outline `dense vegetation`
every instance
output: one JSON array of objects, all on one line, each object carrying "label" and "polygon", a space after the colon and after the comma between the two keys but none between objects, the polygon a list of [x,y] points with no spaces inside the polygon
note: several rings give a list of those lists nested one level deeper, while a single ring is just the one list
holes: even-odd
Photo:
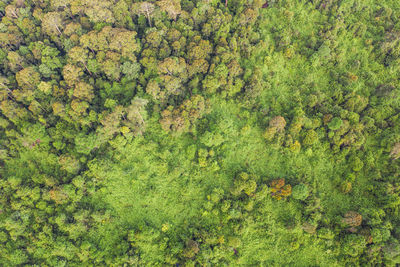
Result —
[{"label": "dense vegetation", "polygon": [[400,211],[400,2],[396,0],[283,0],[277,1],[247,0],[1,0],[0,8],[0,266],[159,266],[163,265],[190,266],[394,266],[400,263]]}]

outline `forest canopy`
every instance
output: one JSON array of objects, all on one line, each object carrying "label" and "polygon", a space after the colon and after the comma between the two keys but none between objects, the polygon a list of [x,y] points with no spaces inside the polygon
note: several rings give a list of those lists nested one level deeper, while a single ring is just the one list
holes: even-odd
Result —
[{"label": "forest canopy", "polygon": [[0,9],[0,266],[398,266],[400,260],[400,2],[394,0],[89,0],[1,0]]}]

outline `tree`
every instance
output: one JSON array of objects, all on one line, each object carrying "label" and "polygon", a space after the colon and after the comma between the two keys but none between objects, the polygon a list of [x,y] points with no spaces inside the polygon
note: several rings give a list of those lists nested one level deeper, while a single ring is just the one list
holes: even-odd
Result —
[{"label": "tree", "polygon": [[82,7],[79,7],[84,9],[84,13],[88,16],[91,22],[95,23],[102,22],[111,23],[115,22],[115,19],[111,10],[113,5],[113,1],[103,0],[81,0],[80,6]]},{"label": "tree", "polygon": [[283,199],[291,195],[292,191],[291,185],[285,185],[285,179],[281,178],[280,179],[276,179],[271,181],[270,184],[271,188],[270,189],[271,195],[273,198],[278,200]]},{"label": "tree", "polygon": [[208,70],[209,66],[209,63],[204,59],[195,59],[192,64],[188,66],[188,71],[189,77],[191,77],[199,73],[206,74]]},{"label": "tree", "polygon": [[0,101],[6,100],[9,96],[10,97],[12,92],[8,85],[9,84],[9,80],[7,78],[0,76]]},{"label": "tree", "polygon": [[[82,35],[82,25],[78,23],[74,22],[71,22],[66,25],[64,30],[63,33],[68,36],[71,36],[75,34],[80,35],[78,36]],[[67,1],[69,0],[65,0]]]},{"label": "tree", "polygon": [[147,113],[145,109],[146,106],[148,102],[147,100],[140,98],[134,98],[129,106],[127,107],[126,112],[127,113],[126,117],[127,121],[125,123],[131,130],[135,135],[142,134],[145,130],[145,120],[147,117]]},{"label": "tree", "polygon": [[155,8],[154,4],[147,2],[143,2],[139,3],[135,3],[134,5],[134,9],[140,14],[141,14],[145,15],[148,21],[150,27],[152,27],[151,18]]},{"label": "tree", "polygon": [[269,127],[271,128],[275,128],[277,132],[282,132],[284,129],[286,125],[286,123],[285,119],[281,116],[277,116],[273,118],[272,118],[269,123]]},{"label": "tree", "polygon": [[159,63],[158,67],[161,74],[173,75],[177,76],[182,79],[184,79],[186,75],[185,76],[186,65],[185,60],[182,58],[172,58],[170,57],[163,60],[163,61]]},{"label": "tree", "polygon": [[185,258],[192,258],[200,251],[199,246],[197,242],[193,240],[188,240],[186,243],[186,247],[183,254]]},{"label": "tree", "polygon": [[133,62],[137,61],[136,60],[135,54],[139,48],[140,47],[137,43],[135,38],[136,34],[137,33],[133,31],[117,30],[119,31],[113,31],[111,34],[110,38],[111,40],[109,45],[109,49],[120,52],[122,56],[128,58]]},{"label": "tree", "polygon": [[329,129],[334,130],[336,130],[340,129],[343,124],[343,121],[339,118],[338,117],[334,117],[328,124]]},{"label": "tree", "polygon": [[343,242],[343,248],[342,246],[343,253],[350,256],[355,257],[361,254],[366,245],[364,237],[359,235],[353,234],[349,234],[351,235],[346,235],[346,236]]},{"label": "tree", "polygon": [[400,156],[400,143],[396,143],[393,147],[390,153],[390,157],[394,159],[398,159]]},{"label": "tree", "polygon": [[50,2],[51,6],[55,9],[62,8],[66,8],[70,1],[71,0],[51,0]]},{"label": "tree", "polygon": [[162,36],[160,32],[155,30],[151,31],[146,35],[146,43],[152,47],[157,48],[155,47],[159,47],[162,41]]},{"label": "tree", "polygon": [[316,228],[318,228],[314,225],[307,222],[305,222],[304,224],[303,222],[302,228],[306,233],[311,234],[315,234],[316,232]]},{"label": "tree", "polygon": [[87,67],[88,55],[88,50],[84,48],[79,46],[76,46],[74,47],[68,51],[68,57],[70,62],[74,64],[74,63],[76,64],[81,63],[86,69],[89,73],[90,75],[91,73]]},{"label": "tree", "polygon": [[16,74],[16,78],[18,85],[22,88],[26,90],[33,90],[36,88],[40,81],[40,74],[32,67],[28,67],[23,69]]},{"label": "tree", "polygon": [[73,96],[83,100],[89,101],[90,103],[94,97],[94,89],[91,85],[84,82],[78,82],[75,86],[73,94]]},{"label": "tree", "polygon": [[5,9],[5,14],[7,18],[14,19],[18,19],[19,17],[19,9],[14,5],[7,5]]},{"label": "tree", "polygon": [[57,116],[63,115],[65,111],[65,107],[62,103],[58,102],[54,102],[52,105],[53,113],[55,115],[59,115]]},{"label": "tree", "polygon": [[80,163],[75,157],[68,155],[63,155],[59,158],[59,162],[61,166],[61,169],[67,172],[67,173],[74,174],[74,175],[78,173],[80,169],[81,168]]},{"label": "tree", "polygon": [[318,141],[318,134],[313,130],[308,130],[303,140],[303,144],[306,145],[311,145]]},{"label": "tree", "polygon": [[178,15],[181,13],[181,9],[180,0],[160,0],[162,1],[157,1],[156,3],[161,9],[163,11],[167,13],[169,17],[175,21],[176,21]]},{"label": "tree", "polygon": [[15,72],[17,72],[23,68],[24,59],[16,52],[12,51],[10,51],[7,56],[8,61],[8,65],[9,65],[11,70]]},{"label": "tree", "polygon": [[70,114],[73,115],[77,116],[79,117],[84,115],[89,107],[89,105],[88,103],[84,101],[80,101],[76,99],[72,100],[72,101],[70,105],[71,107]]},{"label": "tree", "polygon": [[231,188],[231,192],[234,196],[238,197],[239,196],[244,192],[245,194],[252,197],[257,188],[257,184],[253,175],[249,175],[248,173],[242,172],[235,178],[233,187]]},{"label": "tree", "polygon": [[111,59],[108,59],[104,61],[101,66],[102,67],[102,71],[106,74],[109,79],[114,80],[118,80],[120,79],[121,69],[119,62]]},{"label": "tree", "polygon": [[134,63],[127,61],[128,62],[124,62],[124,63],[121,67],[121,71],[129,80],[133,80],[138,78],[139,77],[139,73],[141,68],[140,64],[136,62]]},{"label": "tree", "polygon": [[348,211],[344,216],[344,217],[342,220],[343,223],[348,226],[352,227],[356,227],[361,225],[362,221],[362,215],[354,211]]},{"label": "tree", "polygon": [[124,108],[120,105],[115,107],[113,111],[109,113],[103,112],[102,117],[100,121],[103,127],[99,129],[98,130],[100,134],[104,140],[108,140],[113,138],[115,134],[119,132],[121,124],[122,117],[124,116]]},{"label": "tree", "polygon": [[6,117],[11,121],[15,123],[21,122],[29,118],[27,110],[25,108],[21,107],[14,101],[6,99],[0,102],[0,109],[5,117]]},{"label": "tree", "polygon": [[63,27],[62,22],[63,24],[63,20],[61,16],[62,15],[57,12],[49,12],[44,15],[42,21],[42,28],[44,32],[50,36],[62,35],[62,31]]},{"label": "tree", "polygon": [[248,8],[241,14],[240,21],[241,24],[252,24],[256,21],[259,14],[258,14],[257,10],[250,8]]},{"label": "tree", "polygon": [[133,24],[129,6],[129,3],[126,1],[120,1],[116,2],[112,9],[114,18],[115,20],[115,25],[118,27],[122,27],[124,28],[129,27]]},{"label": "tree", "polygon": [[62,187],[56,187],[49,191],[50,199],[54,201],[57,205],[62,204],[64,204],[68,202],[69,197],[68,195]]},{"label": "tree", "polygon": [[68,64],[64,66],[62,73],[64,79],[68,86],[72,87],[78,82],[80,78],[83,74],[83,72],[82,68],[79,67],[72,64]]},{"label": "tree", "polygon": [[282,133],[286,125],[286,123],[285,119],[281,116],[276,116],[270,120],[269,125],[265,131],[263,137],[268,140],[272,140],[276,134],[277,133]]},{"label": "tree", "polygon": [[304,200],[308,197],[309,193],[308,187],[304,184],[299,184],[295,186],[294,186],[292,191],[292,195],[294,199],[303,200]]},{"label": "tree", "polygon": [[162,81],[166,91],[166,95],[179,95],[183,93],[184,92],[181,79],[174,76],[166,75],[164,75],[160,77],[161,81]]},{"label": "tree", "polygon": [[198,44],[192,43],[189,45],[188,50],[189,48],[187,57],[192,61],[198,59],[204,59],[208,58],[209,54],[213,51],[213,49],[209,41],[207,40],[200,40]]},{"label": "tree", "polygon": [[101,144],[101,140],[99,140],[97,136],[93,133],[87,135],[83,133],[81,133],[75,137],[75,142],[76,146],[75,148],[78,153],[81,153],[87,155],[91,153],[94,149],[99,147]]}]

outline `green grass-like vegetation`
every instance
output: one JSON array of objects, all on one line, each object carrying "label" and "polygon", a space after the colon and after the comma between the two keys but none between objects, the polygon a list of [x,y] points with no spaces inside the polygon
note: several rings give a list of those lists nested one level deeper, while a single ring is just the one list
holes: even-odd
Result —
[{"label": "green grass-like vegetation", "polygon": [[400,2],[393,0],[269,0],[147,0],[3,0],[0,4],[0,266],[396,266],[400,264],[400,126]]}]

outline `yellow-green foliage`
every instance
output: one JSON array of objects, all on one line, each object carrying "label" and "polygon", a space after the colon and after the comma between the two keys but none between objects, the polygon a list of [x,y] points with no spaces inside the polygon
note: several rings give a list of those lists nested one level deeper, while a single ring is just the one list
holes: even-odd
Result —
[{"label": "yellow-green foliage", "polygon": [[0,6],[0,266],[396,266],[400,264],[400,188],[398,177],[400,170],[400,80],[400,2],[396,0],[299,1],[295,0],[268,1],[254,0],[139,0],[53,0],[45,1],[1,0]]}]

